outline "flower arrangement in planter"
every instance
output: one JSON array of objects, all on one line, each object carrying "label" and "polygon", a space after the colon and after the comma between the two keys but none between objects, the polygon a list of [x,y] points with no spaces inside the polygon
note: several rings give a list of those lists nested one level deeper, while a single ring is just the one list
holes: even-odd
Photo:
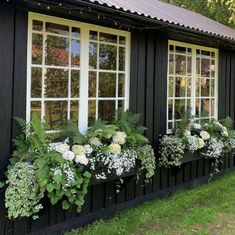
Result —
[{"label": "flower arrangement in planter", "polygon": [[166,135],[161,138],[160,143],[160,151],[159,165],[165,167],[180,166],[186,153],[197,153],[198,156],[208,159],[212,159],[212,163],[213,173],[218,172],[218,167],[225,153],[233,153],[235,150],[235,132],[232,128],[232,122],[231,118],[227,117],[226,119],[219,121],[213,120],[202,123],[201,125],[195,122],[194,118],[186,113],[183,120],[179,123],[176,128],[171,135]]},{"label": "flower arrangement in planter", "polygon": [[21,217],[29,217],[38,218],[38,213],[43,207],[42,198],[48,197],[52,205],[62,202],[62,208],[66,210],[76,205],[78,214],[81,210],[90,180],[92,177],[98,180],[102,179],[106,179],[112,176],[120,178],[133,169],[137,170],[137,176],[143,172],[147,182],[154,175],[155,167],[155,159],[153,150],[148,141],[143,135],[144,128],[138,125],[139,119],[139,115],[128,112],[119,111],[115,120],[110,124],[98,121],[84,134],[80,133],[76,125],[68,123],[61,128],[61,138],[65,141],[58,143],[53,143],[49,134],[44,131],[44,125],[38,117],[34,116],[31,122],[27,123],[23,120],[17,119],[22,129],[22,133],[13,141],[16,147],[11,159],[6,174],[7,179],[5,183],[5,205],[8,210],[8,218],[13,219]]}]

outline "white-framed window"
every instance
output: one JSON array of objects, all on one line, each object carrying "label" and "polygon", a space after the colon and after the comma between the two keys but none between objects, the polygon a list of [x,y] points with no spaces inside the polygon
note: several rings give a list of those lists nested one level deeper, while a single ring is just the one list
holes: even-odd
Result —
[{"label": "white-framed window", "polygon": [[46,121],[48,131],[56,130],[59,125],[70,119],[79,126],[80,131],[85,131],[90,124],[97,119],[109,120],[115,115],[115,110],[121,107],[127,109],[129,105],[129,84],[130,50],[130,32],[117,30],[84,23],[49,16],[33,13],[29,13],[28,38],[28,58],[27,91],[27,121],[31,119],[32,113],[36,112],[40,114],[42,120]]},{"label": "white-framed window", "polygon": [[209,120],[213,118],[217,119],[217,97],[218,69],[218,49],[211,48],[185,43],[169,40],[168,57],[168,69],[167,114],[167,132],[169,133],[174,127],[176,122],[181,120],[183,114],[186,110],[190,110],[199,124],[203,120]]}]

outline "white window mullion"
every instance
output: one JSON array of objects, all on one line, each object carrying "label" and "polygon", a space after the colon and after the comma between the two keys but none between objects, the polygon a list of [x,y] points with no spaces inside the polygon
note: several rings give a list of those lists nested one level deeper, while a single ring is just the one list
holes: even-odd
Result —
[{"label": "white window mullion", "polygon": [[88,91],[89,87],[88,82],[89,72],[89,29],[86,27],[81,27],[81,54],[80,58],[82,58],[80,62],[80,68],[81,66],[80,73],[80,89],[79,116],[79,129],[81,132],[85,132],[87,128],[88,124],[88,97],[89,93]]},{"label": "white window mullion", "polygon": [[192,111],[191,109],[192,115],[195,115],[196,113],[196,48],[192,48],[192,74],[191,89],[192,87],[191,94],[191,105]]}]

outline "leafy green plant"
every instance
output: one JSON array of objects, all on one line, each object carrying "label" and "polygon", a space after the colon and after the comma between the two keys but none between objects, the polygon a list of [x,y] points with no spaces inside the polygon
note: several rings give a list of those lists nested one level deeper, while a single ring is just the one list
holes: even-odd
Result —
[{"label": "leafy green plant", "polygon": [[44,194],[40,190],[37,179],[36,174],[36,166],[28,162],[18,161],[7,173],[7,188],[5,194],[5,205],[8,210],[8,219],[15,219],[19,217],[28,217],[33,216],[33,220],[34,219],[38,218],[37,214],[42,207],[42,204],[40,204],[40,200],[43,198]]}]

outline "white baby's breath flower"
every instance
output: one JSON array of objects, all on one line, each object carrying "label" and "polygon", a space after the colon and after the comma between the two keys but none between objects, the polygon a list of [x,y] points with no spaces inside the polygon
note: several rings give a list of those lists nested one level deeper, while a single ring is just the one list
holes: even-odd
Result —
[{"label": "white baby's breath flower", "polygon": [[70,146],[68,144],[64,143],[62,144],[61,144],[57,146],[56,147],[56,151],[62,154],[70,149]]},{"label": "white baby's breath flower", "polygon": [[92,149],[91,145],[87,144],[88,145],[84,145],[85,150],[86,154],[90,155],[93,151],[93,147]]},{"label": "white baby's breath flower", "polygon": [[112,138],[113,139],[113,143],[118,144],[120,144],[121,145],[126,143],[126,139],[127,135],[125,132],[121,132],[119,131],[115,133],[114,134]]},{"label": "white baby's breath flower", "polygon": [[92,137],[94,138],[90,138],[89,143],[94,146],[98,147],[102,145],[101,141],[96,137]]},{"label": "white baby's breath flower", "polygon": [[206,131],[202,131],[201,130],[200,135],[203,140],[207,140],[210,139],[210,134]]},{"label": "white baby's breath flower", "polygon": [[88,160],[85,154],[83,155],[76,155],[75,158],[75,162],[78,163],[82,164],[83,165],[87,165],[88,164]]},{"label": "white baby's breath flower", "polygon": [[119,154],[121,151],[121,146],[119,144],[115,144],[113,143],[109,145],[109,152],[115,154]]},{"label": "white baby's breath flower", "polygon": [[74,160],[75,156],[75,154],[71,151],[67,150],[69,151],[65,151],[62,156],[63,156],[64,159],[70,161]]},{"label": "white baby's breath flower", "polygon": [[198,149],[202,149],[205,145],[205,143],[203,139],[202,138],[198,138]]},{"label": "white baby's breath flower", "polygon": [[72,151],[73,151],[75,155],[84,155],[86,152],[85,147],[81,145],[73,145],[72,147]]}]

